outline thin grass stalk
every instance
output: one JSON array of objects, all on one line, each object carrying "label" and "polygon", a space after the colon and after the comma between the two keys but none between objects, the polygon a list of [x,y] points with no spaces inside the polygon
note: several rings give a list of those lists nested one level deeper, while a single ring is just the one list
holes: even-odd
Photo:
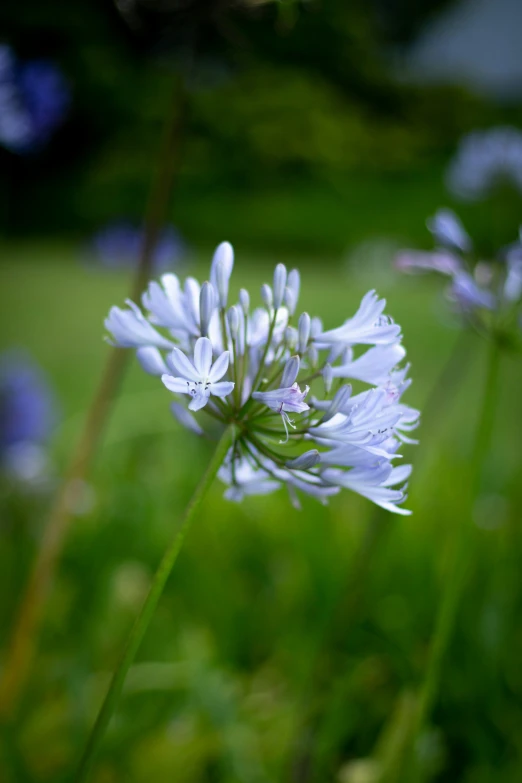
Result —
[{"label": "thin grass stalk", "polygon": [[431,710],[438,689],[444,656],[447,649],[455,622],[459,603],[471,560],[472,548],[470,538],[473,531],[472,520],[473,505],[481,480],[486,456],[490,445],[495,413],[499,371],[500,350],[497,341],[493,339],[490,346],[485,388],[475,438],[472,459],[468,501],[469,515],[457,528],[457,538],[450,567],[450,573],[445,585],[445,589],[436,624],[429,663],[421,691],[419,709],[417,730],[420,731]]},{"label": "thin grass stalk", "polygon": [[501,349],[497,340],[493,338],[490,344],[486,377],[482,401],[474,442],[466,500],[467,516],[457,528],[444,585],[444,591],[436,619],[429,659],[423,682],[417,696],[415,716],[411,723],[411,730],[407,735],[402,747],[393,754],[394,763],[382,770],[378,783],[401,783],[412,780],[419,781],[421,776],[416,755],[416,743],[430,715],[439,689],[444,660],[454,629],[462,596],[472,565],[474,548],[472,515],[474,502],[480,485],[487,453],[490,445],[496,407]]},{"label": "thin grass stalk", "polygon": [[88,779],[104,736],[120,696],[127,673],[134,659],[152,618],[165,586],[193,520],[225,457],[231,443],[233,432],[232,426],[225,430],[216,447],[214,454],[187,507],[180,526],[169,544],[154,576],[148,595],[129,635],[126,646],[101,707],[85,748],[76,777],[76,783],[84,783]]},{"label": "thin grass stalk", "polygon": [[316,742],[327,711],[327,706],[331,693],[331,683],[324,680],[324,670],[330,659],[331,648],[339,636],[339,627],[345,636],[349,632],[358,618],[363,603],[366,581],[374,555],[389,526],[389,519],[380,509],[376,509],[365,530],[355,556],[352,570],[345,581],[337,600],[329,612],[317,643],[315,653],[305,680],[305,684],[301,700],[302,708],[297,713],[302,716],[290,758],[287,777],[294,783],[307,783],[316,778]]},{"label": "thin grass stalk", "polygon": [[[389,520],[381,511],[376,510],[365,531],[355,558],[353,573],[348,577],[339,597],[328,618],[306,681],[303,698],[302,720],[290,759],[288,778],[294,783],[309,783],[316,775],[316,764],[314,760],[317,734],[324,719],[330,691],[328,683],[320,682],[322,667],[338,628],[342,627],[346,635],[358,617],[365,590],[365,584],[374,557],[389,526]],[[427,428],[430,432],[438,420],[438,415],[445,407],[452,393],[461,381],[472,354],[468,345],[469,333],[464,329],[459,332],[450,353],[439,373],[423,408],[422,434],[424,439]]]},{"label": "thin grass stalk", "polygon": [[[71,502],[71,494],[88,473],[117,395],[130,357],[130,352],[113,347],[109,352],[99,385],[92,400],[81,435],[51,509],[39,548],[22,596],[8,644],[0,682],[0,720],[9,720],[14,716],[31,668],[38,642],[39,632],[66,536],[74,515]],[[177,83],[173,98],[170,98],[169,115],[161,145],[156,176],[152,186],[145,218],[144,239],[140,260],[131,288],[131,298],[138,298],[150,275],[158,234],[165,220],[174,179],[175,169],[180,157],[179,151],[183,128],[186,100],[183,91]]]}]

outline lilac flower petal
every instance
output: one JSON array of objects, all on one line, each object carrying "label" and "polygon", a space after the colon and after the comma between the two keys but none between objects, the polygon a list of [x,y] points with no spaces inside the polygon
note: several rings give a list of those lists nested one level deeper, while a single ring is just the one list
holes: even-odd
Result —
[{"label": "lilac flower petal", "polygon": [[224,351],[218,358],[214,363],[209,373],[208,378],[209,381],[214,384],[218,381],[224,376],[228,369],[230,357],[229,351]]},{"label": "lilac flower petal", "polygon": [[207,389],[207,391],[203,390],[196,393],[192,398],[189,404],[189,410],[197,411],[206,406],[209,398],[209,393]]},{"label": "lilac flower petal", "polygon": [[209,388],[210,388],[210,393],[215,396],[222,397],[228,396],[233,391],[235,384],[232,382],[223,382],[212,383]]},{"label": "lilac flower petal", "polygon": [[453,276],[463,270],[463,266],[459,259],[447,252],[441,251],[428,252],[422,251],[406,250],[400,252],[395,259],[395,265],[398,270],[407,272],[424,271],[435,271],[449,276]]},{"label": "lilac flower petal", "polygon": [[164,360],[161,354],[157,348],[149,346],[137,348],[136,355],[138,360],[142,368],[149,374],[156,376],[160,376],[164,374],[168,374],[168,369]]},{"label": "lilac flower petal", "polygon": [[212,342],[206,337],[202,337],[197,340],[194,351],[194,365],[200,377],[208,377],[212,363]]},{"label": "lilac flower petal", "polygon": [[200,375],[196,369],[182,351],[181,351],[176,347],[174,347],[171,353],[167,357],[167,362],[172,368],[176,374],[191,381],[196,382],[200,380]]},{"label": "lilac flower petal", "polygon": [[189,386],[186,380],[182,378],[176,377],[167,374],[163,374],[161,379],[166,388],[173,392],[185,394],[190,393]]},{"label": "lilac flower petal", "polygon": [[178,402],[172,402],[170,407],[173,415],[182,426],[198,435],[203,435],[204,431],[200,426],[194,416]]},{"label": "lilac flower petal", "polygon": [[471,248],[472,243],[470,238],[459,219],[453,211],[448,209],[439,209],[433,217],[428,219],[426,223],[436,242],[443,246],[463,252],[468,252]]}]

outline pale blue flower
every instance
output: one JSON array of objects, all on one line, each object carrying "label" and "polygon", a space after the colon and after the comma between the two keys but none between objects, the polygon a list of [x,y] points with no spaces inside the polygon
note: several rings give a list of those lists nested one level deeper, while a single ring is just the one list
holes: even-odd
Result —
[{"label": "pale blue flower", "polygon": [[513,303],[519,301],[522,297],[522,229],[521,229],[518,241],[508,248],[505,259],[506,269],[507,273],[503,289],[503,294],[506,301]]},{"label": "pale blue flower", "polygon": [[[357,467],[347,471],[332,469],[324,470],[323,478],[335,485],[350,489],[369,499],[377,505],[389,511],[407,516],[412,512],[399,506],[406,500],[406,496],[404,483],[411,474],[411,465],[404,465],[394,468],[389,462],[381,461],[370,467]],[[398,484],[404,485],[399,489],[390,489]]]},{"label": "pale blue flower", "polygon": [[198,435],[204,435],[204,431],[195,418],[181,403],[175,401],[171,403],[171,411],[173,415],[180,424],[187,429]]},{"label": "pale blue flower", "polygon": [[496,304],[495,296],[489,291],[482,289],[475,281],[471,275],[465,272],[462,272],[454,276],[451,288],[451,294],[455,299],[463,310],[468,310],[472,311],[478,308],[482,308],[490,310],[494,309]]},{"label": "pale blue flower", "polygon": [[171,391],[182,394],[189,394],[193,398],[188,406],[190,410],[197,411],[204,407],[209,400],[210,395],[221,397],[227,397],[233,390],[235,383],[219,380],[226,374],[229,364],[229,351],[223,352],[213,364],[212,361],[212,342],[206,337],[201,337],[196,342],[194,352],[194,364],[189,360],[182,351],[175,347],[166,359],[175,375],[163,374],[162,379],[165,386]]},{"label": "pale blue flower", "polygon": [[173,343],[160,335],[143,315],[139,308],[132,301],[126,300],[130,308],[124,310],[115,306],[111,308],[109,315],[105,322],[105,327],[112,335],[114,339],[114,344],[120,347],[127,347],[136,348],[150,346],[166,349],[173,347]]},{"label": "pale blue flower", "polygon": [[[145,239],[144,231],[139,227],[128,221],[120,221],[110,224],[99,230],[90,240],[87,250],[88,257],[108,269],[119,269],[134,268],[138,266],[143,250]],[[185,243],[173,226],[167,225],[159,233],[152,252],[152,268],[157,272],[176,266],[185,256],[187,251]]]},{"label": "pale blue flower", "polygon": [[[422,270],[439,272],[451,278],[451,283],[447,292],[448,298],[455,304],[462,315],[472,324],[487,330],[491,320],[488,314],[492,312],[501,313],[512,310],[521,304],[522,292],[522,242],[516,242],[498,253],[497,258],[489,262],[481,261],[477,263],[471,254],[472,244],[458,219],[450,212],[443,210],[437,212],[439,225],[435,230],[433,224],[429,226],[437,239],[445,230],[447,249],[428,252],[406,250],[399,253],[395,260],[396,267],[402,271]],[[443,220],[439,219],[443,212]]]},{"label": "pale blue flower", "polygon": [[349,378],[359,380],[366,383],[378,385],[386,383],[391,372],[404,358],[406,354],[404,347],[398,343],[387,345],[377,345],[367,350],[357,358],[353,359],[353,353],[350,349],[339,366],[332,366],[331,373],[333,378]]},{"label": "pale blue flower", "polygon": [[463,253],[471,251],[472,246],[472,242],[463,225],[455,213],[449,209],[439,209],[434,216],[428,219],[426,223],[429,230],[432,234],[437,244],[452,250],[456,250]]},{"label": "pale blue flower", "polygon": [[286,435],[286,443],[288,440],[288,425],[295,429],[296,427],[293,420],[289,417],[288,413],[302,413],[309,410],[309,405],[303,401],[309,392],[309,386],[304,387],[306,388],[302,392],[296,381],[292,386],[278,389],[266,392],[253,392],[252,398],[261,402],[272,410],[281,415]]},{"label": "pale blue flower", "polygon": [[231,244],[227,242],[223,242],[217,248],[214,254],[211,267],[210,281],[218,294],[220,307],[225,308],[227,304],[229,283],[233,268],[234,260],[234,252]]},{"label": "pale blue flower", "polygon": [[344,345],[363,344],[389,344],[397,342],[400,338],[401,327],[382,314],[386,305],[386,300],[379,299],[375,291],[370,291],[364,297],[356,314],[345,322],[341,327],[320,333],[314,338],[318,347],[324,347],[339,343]]},{"label": "pale blue flower", "polygon": [[473,131],[462,138],[455,156],[448,168],[446,175],[446,182],[450,191],[463,200],[473,201],[485,198],[499,185],[507,182],[522,193],[522,132],[514,127],[496,127],[481,131]]},{"label": "pale blue flower", "polygon": [[149,374],[157,376],[160,376],[167,373],[168,369],[164,359],[158,348],[149,345],[144,347],[137,348],[136,353],[137,359],[144,370]]},{"label": "pale blue flower", "polygon": [[247,496],[254,495],[264,495],[269,494],[281,488],[281,482],[272,477],[270,473],[262,468],[253,466],[245,457],[235,461],[231,450],[218,473],[218,478],[224,483],[229,485],[224,496],[229,500],[240,502]]},{"label": "pale blue flower", "polygon": [[49,468],[48,447],[50,437],[58,421],[57,403],[49,382],[40,368],[29,356],[22,352],[11,350],[0,354],[0,464],[7,473],[19,480],[30,483],[43,477]]},{"label": "pale blue flower", "polygon": [[406,250],[399,252],[395,258],[395,267],[403,272],[434,271],[450,276],[458,273],[464,269],[461,260],[448,252],[439,250],[429,252],[425,251]]},{"label": "pale blue flower", "polygon": [[[254,494],[266,494],[286,485],[292,504],[299,507],[299,493],[304,493],[324,503],[346,485],[395,512],[404,492],[390,487],[401,481],[391,464],[400,459],[399,443],[411,441],[407,434],[417,426],[419,413],[401,402],[401,397],[409,385],[399,327],[383,314],[385,303],[372,290],[363,299],[357,313],[340,328],[325,332],[321,320],[303,313],[293,319],[299,296],[300,278],[296,269],[288,273],[283,264],[276,265],[272,285],[264,284],[260,292],[264,307],[251,308],[250,294],[241,288],[238,302],[230,302],[230,282],[234,259],[232,247],[223,242],[214,253],[209,281],[202,284],[190,277],[182,285],[175,274],[162,275],[160,282],[151,282],[142,298],[145,313],[129,302],[129,310],[112,309],[106,325],[118,345],[133,347],[143,368],[152,375],[160,375],[165,386],[180,397],[172,405],[173,416],[185,427],[199,435],[210,435],[198,417],[209,413],[211,422],[236,423],[235,440],[219,472],[228,499],[239,500]],[[307,402],[310,386],[317,380],[319,397]],[[366,387],[352,395],[351,385],[343,381],[354,381]],[[337,378],[343,382],[330,399]],[[356,356],[358,343],[366,349]]]}]

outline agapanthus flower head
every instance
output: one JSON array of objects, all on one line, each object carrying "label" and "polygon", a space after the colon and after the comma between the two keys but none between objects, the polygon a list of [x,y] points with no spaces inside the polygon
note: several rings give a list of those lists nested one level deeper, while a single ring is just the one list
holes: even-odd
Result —
[{"label": "agapanthus flower head", "polygon": [[507,183],[522,193],[522,132],[513,127],[495,127],[487,130],[471,132],[462,138],[455,156],[451,162],[446,173],[446,182],[449,190],[459,198],[466,201],[480,200],[488,196],[495,188],[503,183]]},{"label": "agapanthus flower head", "polygon": [[439,211],[426,222],[435,240],[436,246],[433,251],[403,250],[396,256],[395,267],[404,272],[421,272],[434,271],[444,275],[451,281],[446,294],[461,314],[474,324],[488,328],[493,315],[505,316],[516,315],[522,304],[522,236],[507,248],[501,249],[496,258],[486,261],[476,260],[471,240],[457,216],[448,209]]},{"label": "agapanthus flower head", "polygon": [[[237,501],[248,495],[270,493],[286,485],[296,506],[301,491],[323,502],[346,486],[389,510],[404,514],[405,482],[411,468],[393,468],[400,444],[413,442],[408,435],[418,424],[419,413],[400,401],[409,384],[406,367],[399,367],[405,357],[400,327],[384,314],[385,302],[372,290],[364,297],[356,313],[337,329],[325,329],[320,319],[298,311],[300,274],[278,263],[271,283],[261,286],[261,307],[252,309],[250,293],[240,288],[238,300],[231,302],[229,286],[235,260],[232,246],[225,241],[215,250],[208,281],[202,284],[190,277],[182,284],[174,273],[151,282],[142,297],[143,310],[130,301],[124,310],[113,306],[105,323],[114,344],[135,349],[142,367],[177,396],[170,409],[180,424],[201,435],[217,423],[234,426],[234,441],[218,475],[227,486],[225,497]],[[358,393],[353,393],[350,379],[360,386]]]},{"label": "agapanthus flower head", "polygon": [[52,62],[45,60],[18,62],[10,47],[4,44],[0,48],[0,144],[14,152],[23,154],[37,150],[45,146],[58,126],[63,122],[70,103],[70,90],[60,69]]},{"label": "agapanthus flower head", "polygon": [[[144,231],[129,221],[117,221],[106,226],[98,231],[91,239],[87,248],[87,258],[108,269],[125,269],[134,268],[138,266],[143,249],[144,239]],[[187,246],[179,233],[172,225],[166,225],[159,234],[153,252],[152,267],[155,272],[165,271],[177,266],[187,254]]]},{"label": "agapanthus flower head", "polygon": [[5,351],[0,357],[0,460],[4,470],[18,478],[31,480],[37,478],[46,465],[46,448],[51,433],[57,422],[57,405],[49,384],[39,367],[26,354],[16,351]]}]

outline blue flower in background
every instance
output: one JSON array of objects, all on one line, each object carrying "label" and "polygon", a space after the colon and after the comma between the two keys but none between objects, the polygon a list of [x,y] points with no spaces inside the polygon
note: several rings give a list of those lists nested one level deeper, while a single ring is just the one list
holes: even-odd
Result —
[{"label": "blue flower in background", "polygon": [[477,201],[485,198],[500,184],[509,183],[522,194],[522,132],[513,127],[496,127],[481,131],[473,131],[462,138],[455,156],[451,162],[446,173],[446,181],[449,191],[464,201]]},{"label": "blue flower in background", "polygon": [[41,476],[47,466],[46,447],[53,429],[57,421],[57,408],[55,399],[48,382],[40,369],[25,353],[16,351],[6,351],[0,355],[0,458],[3,469],[20,479],[33,480]]},{"label": "blue flower in background", "polygon": [[[120,269],[133,268],[137,266],[142,252],[144,237],[144,231],[127,221],[120,221],[109,225],[97,232],[89,243],[88,252],[89,257],[108,269]],[[186,244],[173,226],[167,225],[161,231],[155,246],[152,266],[155,272],[171,268],[179,263],[184,257],[187,251]]]},{"label": "blue flower in background", "polygon": [[449,210],[442,209],[426,222],[436,244],[434,251],[404,250],[396,255],[395,266],[403,272],[434,271],[445,275],[450,281],[448,296],[456,305],[461,314],[482,320],[487,311],[494,311],[504,317],[512,312],[517,318],[517,323],[521,324],[520,319],[522,303],[522,231],[518,240],[500,251],[492,261],[476,261],[471,240],[457,216]]},{"label": "blue flower in background", "polygon": [[63,120],[70,104],[70,92],[66,81],[60,70],[51,61],[41,60],[18,62],[10,47],[6,45],[0,45],[0,144],[11,151],[22,154],[37,150],[46,145],[53,133]]}]

